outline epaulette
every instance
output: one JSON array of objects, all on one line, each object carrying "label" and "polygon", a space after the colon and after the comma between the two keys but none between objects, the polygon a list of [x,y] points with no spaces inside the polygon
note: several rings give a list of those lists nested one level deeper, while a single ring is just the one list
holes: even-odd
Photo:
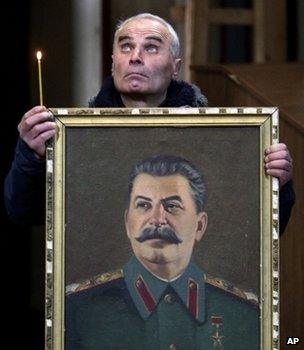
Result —
[{"label": "epaulette", "polygon": [[246,301],[252,304],[257,307],[259,307],[259,301],[257,295],[251,292],[246,292],[238,288],[229,282],[223,279],[212,277],[208,275],[205,274],[204,277],[205,283],[209,284],[226,292],[238,298]]},{"label": "epaulette", "polygon": [[94,276],[79,283],[73,283],[66,286],[66,295],[78,292],[89,289],[96,286],[105,284],[114,280],[115,280],[119,279],[123,277],[123,271],[124,270],[120,269],[112,272],[109,272]]}]

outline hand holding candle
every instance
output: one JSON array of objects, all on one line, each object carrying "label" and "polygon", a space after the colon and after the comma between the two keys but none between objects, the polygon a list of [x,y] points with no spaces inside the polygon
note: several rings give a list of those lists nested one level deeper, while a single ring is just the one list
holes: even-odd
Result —
[{"label": "hand holding candle", "polygon": [[42,84],[42,80],[41,65],[41,61],[42,55],[41,51],[37,51],[36,55],[38,62],[38,70],[39,88],[39,100],[41,107],[43,104],[43,99]]}]

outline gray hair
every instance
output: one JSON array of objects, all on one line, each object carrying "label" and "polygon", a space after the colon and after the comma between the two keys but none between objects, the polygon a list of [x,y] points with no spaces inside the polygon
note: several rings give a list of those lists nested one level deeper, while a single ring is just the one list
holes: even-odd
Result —
[{"label": "gray hair", "polygon": [[149,13],[140,13],[140,14],[133,16],[122,21],[119,21],[116,27],[116,29],[114,37],[114,45],[116,41],[118,33],[126,24],[134,20],[139,19],[148,19],[153,20],[159,22],[165,26],[169,32],[169,33],[171,37],[170,49],[172,54],[174,58],[179,58],[180,52],[180,42],[177,34],[173,27],[166,21],[160,17]]},{"label": "gray hair", "polygon": [[193,164],[184,158],[172,155],[157,155],[146,159],[145,159],[135,164],[129,176],[128,183],[128,201],[130,201],[131,194],[136,177],[140,174],[146,174],[154,176],[161,176],[180,175],[187,179],[191,190],[191,195],[194,201],[196,208],[196,212],[199,213],[203,211],[207,195],[206,184],[202,175]]}]

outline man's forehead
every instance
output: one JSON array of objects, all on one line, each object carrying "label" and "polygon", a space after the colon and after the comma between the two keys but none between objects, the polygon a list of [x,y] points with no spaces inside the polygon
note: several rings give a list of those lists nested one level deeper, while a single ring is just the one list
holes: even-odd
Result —
[{"label": "man's forehead", "polygon": [[165,176],[155,176],[143,173],[144,174],[140,174],[135,178],[132,193],[133,197],[140,194],[152,195],[163,194],[168,195],[183,194],[189,194],[190,187],[188,180],[184,176],[177,174]]},{"label": "man's forehead", "polygon": [[121,28],[117,31],[116,36],[119,42],[122,38],[127,37],[132,40],[139,36],[147,39],[155,37],[160,39],[165,42],[170,40],[171,38],[169,31],[166,26],[157,20],[144,18],[135,19],[127,23]]}]

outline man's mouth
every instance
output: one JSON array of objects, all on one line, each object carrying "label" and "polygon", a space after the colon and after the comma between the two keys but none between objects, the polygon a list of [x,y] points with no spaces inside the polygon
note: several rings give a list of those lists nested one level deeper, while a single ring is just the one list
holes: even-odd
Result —
[{"label": "man's mouth", "polygon": [[142,73],[138,72],[131,72],[127,74],[126,73],[125,78],[130,77],[141,77],[148,78],[148,76]]}]

